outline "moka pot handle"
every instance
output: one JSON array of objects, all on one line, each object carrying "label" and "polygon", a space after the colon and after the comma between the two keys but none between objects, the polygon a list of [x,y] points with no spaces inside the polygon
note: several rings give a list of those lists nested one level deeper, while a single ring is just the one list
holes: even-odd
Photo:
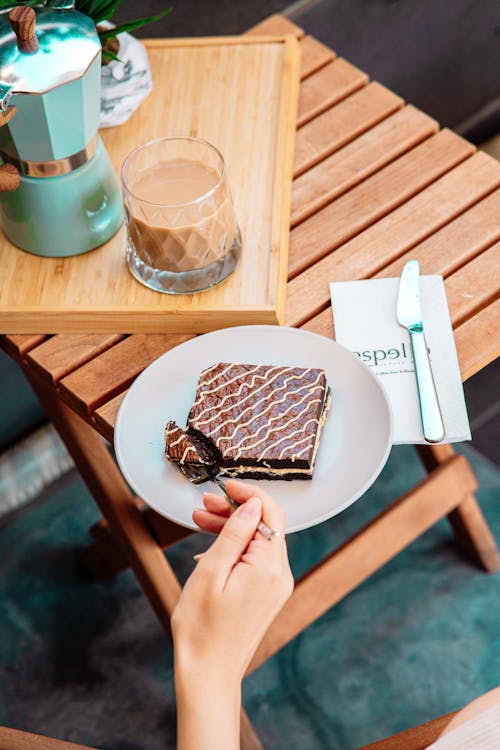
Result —
[{"label": "moka pot handle", "polygon": [[[18,188],[20,181],[20,175],[18,169],[13,164],[5,163],[0,166],[0,192],[12,192]],[[4,126],[13,118],[16,113],[16,106],[8,106],[4,111],[0,110],[0,127]]]},{"label": "moka pot handle", "polygon": [[10,24],[17,38],[17,44],[19,51],[25,54],[32,54],[38,51],[39,45],[35,30],[36,24],[36,14],[33,8],[28,6],[17,6],[10,10],[8,16]]}]

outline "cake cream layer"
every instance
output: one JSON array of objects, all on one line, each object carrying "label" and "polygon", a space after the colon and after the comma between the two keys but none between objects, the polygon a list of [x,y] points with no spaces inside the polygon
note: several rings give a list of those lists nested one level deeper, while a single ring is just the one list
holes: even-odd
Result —
[{"label": "cake cream layer", "polygon": [[188,419],[188,426],[213,443],[222,458],[221,467],[226,473],[232,468],[242,473],[248,466],[248,475],[253,472],[275,474],[280,470],[311,474],[320,432],[320,422],[323,415],[327,393],[326,377],[324,371],[316,368],[308,368],[230,363],[218,363],[202,372],[197,385],[195,400]]}]

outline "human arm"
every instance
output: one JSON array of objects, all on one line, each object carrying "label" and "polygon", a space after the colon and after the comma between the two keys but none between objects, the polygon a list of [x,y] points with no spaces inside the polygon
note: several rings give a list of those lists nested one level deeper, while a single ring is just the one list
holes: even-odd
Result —
[{"label": "human arm", "polygon": [[[242,678],[259,642],[293,589],[293,579],[289,568],[284,537],[284,511],[261,490],[241,482],[228,481],[227,490],[241,506],[230,517],[227,502],[217,495],[206,493],[204,499],[206,510],[196,511],[193,517],[203,529],[221,533],[211,548],[203,555],[185,586],[172,617],[172,629],[174,641],[175,679],[178,708],[178,750],[201,750],[214,747],[218,750],[234,750],[239,747],[239,718]],[[256,531],[260,520],[281,534],[269,540]]]}]

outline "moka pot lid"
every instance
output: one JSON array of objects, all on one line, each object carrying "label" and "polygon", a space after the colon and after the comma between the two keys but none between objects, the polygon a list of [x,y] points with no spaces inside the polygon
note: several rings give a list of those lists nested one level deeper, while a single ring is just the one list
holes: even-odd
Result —
[{"label": "moka pot lid", "polygon": [[[100,51],[101,47],[94,22],[87,16],[75,10],[50,7],[24,6],[16,6],[22,16],[20,9],[33,8],[34,14],[30,14],[31,29],[13,30],[12,14],[13,6],[0,12],[0,108],[5,109],[8,101],[1,101],[3,92],[9,97],[13,94],[43,94],[60,85],[82,77]],[[71,6],[69,2],[57,1],[52,4]]]}]

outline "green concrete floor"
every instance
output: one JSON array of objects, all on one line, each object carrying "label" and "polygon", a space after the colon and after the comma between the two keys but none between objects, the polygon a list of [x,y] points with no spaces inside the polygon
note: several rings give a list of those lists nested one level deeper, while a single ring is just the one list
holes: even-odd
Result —
[{"label": "green concrete floor", "polygon": [[[500,682],[500,576],[487,576],[459,554],[446,521],[442,521],[302,634],[247,680],[244,686],[244,702],[267,750],[348,750],[459,707]],[[78,565],[79,550],[88,543],[87,528],[99,515],[81,481],[73,473],[38,501],[0,524],[0,723],[111,750],[163,750],[175,747],[175,710],[172,679],[172,650],[148,603],[129,572],[105,583],[90,582]],[[365,497],[337,518],[289,538],[289,552],[297,576],[423,475],[414,450],[407,446],[395,447],[383,473]],[[478,497],[496,537],[500,542],[500,472],[468,447],[466,451],[481,483]],[[207,538],[199,534],[178,545],[168,556],[182,580],[193,567],[192,555],[206,546]]]}]

